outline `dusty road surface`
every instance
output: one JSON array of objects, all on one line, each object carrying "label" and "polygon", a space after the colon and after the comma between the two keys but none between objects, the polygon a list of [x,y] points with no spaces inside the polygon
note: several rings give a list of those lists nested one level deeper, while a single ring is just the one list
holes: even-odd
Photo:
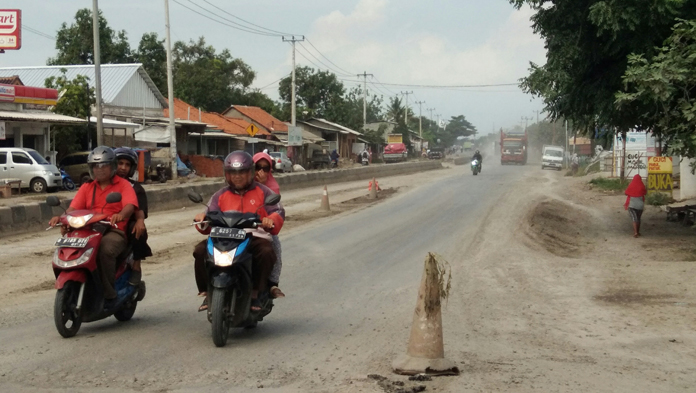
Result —
[{"label": "dusty road surface", "polygon": [[[330,187],[334,212],[318,214],[319,190],[299,190],[284,194],[289,220],[282,236],[284,267],[281,284],[288,297],[277,302],[272,314],[254,330],[234,330],[226,348],[214,348],[206,316],[195,312],[199,304],[192,275],[190,249],[201,238],[187,225],[194,211],[154,213],[148,224],[155,257],[144,266],[149,293],[130,322],[120,323],[112,319],[83,325],[76,338],[62,339],[55,330],[51,316],[53,296],[49,259],[55,234],[18,237],[0,245],[0,391],[24,391],[293,392],[393,392],[425,386],[427,392],[506,391],[581,392],[692,391],[696,383],[694,285],[693,251],[679,232],[681,252],[663,253],[668,236],[634,239],[620,231],[626,217],[609,210],[620,197],[597,198],[578,181],[532,167],[497,166],[492,162],[480,176],[472,177],[467,166],[380,180],[380,184],[390,196],[373,205],[362,200],[366,181]],[[429,250],[441,254],[452,264],[452,291],[443,312],[446,356],[459,364],[463,374],[415,383],[391,373],[390,362],[405,349],[424,258]],[[657,225],[659,214],[646,212],[646,221]]]}]

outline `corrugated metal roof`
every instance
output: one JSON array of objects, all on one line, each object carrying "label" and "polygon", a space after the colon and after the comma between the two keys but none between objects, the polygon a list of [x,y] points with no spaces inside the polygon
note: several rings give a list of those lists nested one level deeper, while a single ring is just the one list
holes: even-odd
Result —
[{"label": "corrugated metal roof", "polygon": [[[102,101],[107,105],[111,104],[119,95],[136,73],[140,75],[161,105],[167,107],[167,102],[140,64],[102,64],[101,71]],[[17,75],[21,79],[25,86],[44,87],[46,79],[53,76],[58,77],[62,75],[61,69],[65,69],[67,79],[73,79],[78,75],[83,75],[89,78],[89,85],[94,88],[95,72],[94,65],[70,65],[68,66],[48,66],[26,67],[0,67],[0,76],[10,76]],[[141,104],[132,106],[142,108]]]},{"label": "corrugated metal roof", "polygon": [[45,123],[66,124],[81,124],[86,123],[86,120],[48,112],[43,113],[27,112],[4,111],[0,111],[0,120],[21,121],[29,121]]}]

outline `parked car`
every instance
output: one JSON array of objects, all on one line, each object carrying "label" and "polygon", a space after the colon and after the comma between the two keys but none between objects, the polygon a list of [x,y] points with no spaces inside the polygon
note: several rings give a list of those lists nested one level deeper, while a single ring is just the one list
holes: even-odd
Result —
[{"label": "parked car", "polygon": [[80,152],[67,155],[61,159],[58,166],[64,170],[77,185],[82,184],[90,180],[89,169],[87,163],[87,158],[90,153],[91,152],[88,151],[84,152]]},{"label": "parked car", "polygon": [[428,153],[428,158],[431,159],[444,159],[445,155],[444,148],[432,148]]},{"label": "parked car", "polygon": [[291,161],[284,152],[270,152],[269,154],[275,162],[275,170],[279,172],[293,172],[292,162]]},{"label": "parked car", "polygon": [[48,162],[35,150],[27,148],[0,148],[0,179],[20,179],[20,188],[28,188],[32,191],[38,193],[42,193],[48,190],[55,190],[62,187],[62,179],[61,174],[57,167]]}]

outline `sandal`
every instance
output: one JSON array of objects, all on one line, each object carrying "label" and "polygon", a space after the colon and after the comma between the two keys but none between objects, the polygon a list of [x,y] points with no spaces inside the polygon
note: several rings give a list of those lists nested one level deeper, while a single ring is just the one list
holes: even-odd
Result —
[{"label": "sandal", "polygon": [[198,309],[198,312],[200,312],[204,311],[208,309],[208,298],[206,297],[201,305]]},{"label": "sandal", "polygon": [[284,298],[286,296],[279,287],[275,286],[273,286],[272,288],[271,286],[270,292],[271,298],[276,299],[280,298]]},{"label": "sandal", "polygon": [[251,304],[250,308],[252,312],[258,312],[262,310],[262,306],[260,300],[257,298],[251,300]]}]

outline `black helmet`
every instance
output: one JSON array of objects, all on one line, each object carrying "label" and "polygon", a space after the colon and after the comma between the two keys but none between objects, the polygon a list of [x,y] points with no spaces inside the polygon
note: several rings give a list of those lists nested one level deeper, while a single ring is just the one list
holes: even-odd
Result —
[{"label": "black helmet", "polygon": [[[225,158],[224,163],[224,172],[241,171],[251,171],[253,176],[254,166],[253,157],[248,153],[244,151],[239,150],[231,153]],[[253,182],[253,177],[252,175],[250,182],[247,187]],[[233,184],[227,183],[232,187],[234,187]]]},{"label": "black helmet", "polygon": [[98,146],[89,154],[87,158],[87,162],[89,170],[90,177],[94,180],[95,179],[93,169],[94,165],[102,163],[110,163],[112,169],[110,177],[112,179],[116,172],[117,164],[116,156],[113,150],[106,146]]},{"label": "black helmet", "polygon": [[479,150],[476,150],[475,152],[476,154],[480,154]]},{"label": "black helmet", "polygon": [[126,159],[130,161],[131,165],[130,171],[127,175],[128,178],[132,177],[137,169],[138,157],[137,153],[131,149],[127,147],[121,147],[114,150],[117,162],[121,159]]}]

